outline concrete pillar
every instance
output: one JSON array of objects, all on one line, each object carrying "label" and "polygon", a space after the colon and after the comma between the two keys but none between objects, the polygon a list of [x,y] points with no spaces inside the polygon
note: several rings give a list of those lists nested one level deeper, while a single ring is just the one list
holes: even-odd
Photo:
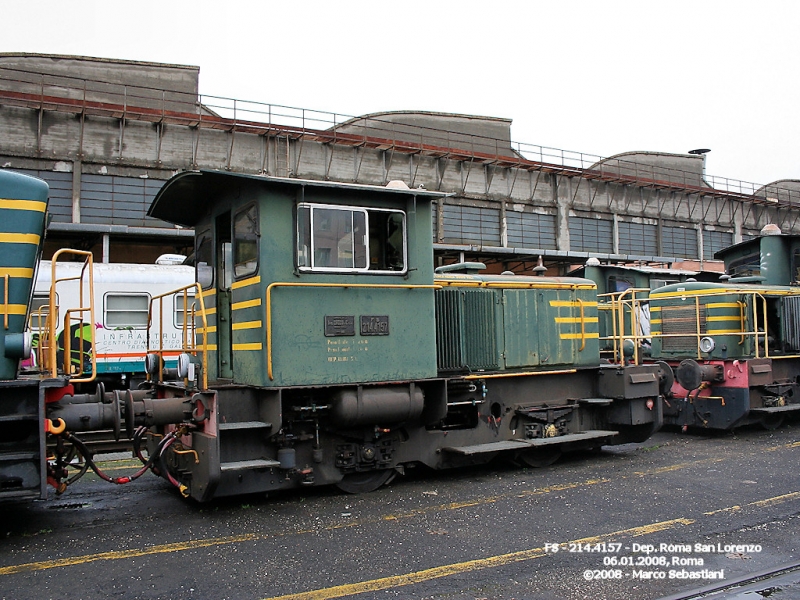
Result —
[{"label": "concrete pillar", "polygon": [[739,210],[734,210],[733,220],[734,226],[733,240],[734,244],[739,243],[743,241],[742,228],[743,230],[743,207],[741,203],[737,206],[741,209]]},{"label": "concrete pillar", "polygon": [[110,262],[110,235],[105,233],[102,237],[102,263],[106,264]]},{"label": "concrete pillar", "polygon": [[82,163],[80,160],[75,160],[73,163],[72,197],[72,223],[81,223],[80,206],[80,193],[81,185]]},{"label": "concrete pillar", "polygon": [[697,226],[697,233],[698,255],[702,265],[703,260],[708,260],[713,257],[704,257],[704,234],[702,226]]},{"label": "concrete pillar", "polygon": [[564,185],[559,175],[554,174],[550,174],[551,187],[553,200],[557,208],[557,250],[570,251],[569,221],[571,178],[563,178],[567,185]]}]

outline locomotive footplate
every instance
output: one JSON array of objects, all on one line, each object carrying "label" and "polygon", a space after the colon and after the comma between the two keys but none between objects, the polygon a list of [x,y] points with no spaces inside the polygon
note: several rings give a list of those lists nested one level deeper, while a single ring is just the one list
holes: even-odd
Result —
[{"label": "locomotive footplate", "polygon": [[750,414],[769,414],[789,412],[796,411],[800,411],[800,404],[789,404],[789,405],[769,407],[750,408]]},{"label": "locomotive footplate", "polygon": [[469,446],[453,447],[443,447],[443,451],[464,455],[472,455],[511,450],[522,450],[529,448],[568,443],[573,442],[581,442],[594,439],[609,438],[619,435],[617,431],[597,430],[591,430],[584,432],[553,437],[522,440],[509,440]]}]

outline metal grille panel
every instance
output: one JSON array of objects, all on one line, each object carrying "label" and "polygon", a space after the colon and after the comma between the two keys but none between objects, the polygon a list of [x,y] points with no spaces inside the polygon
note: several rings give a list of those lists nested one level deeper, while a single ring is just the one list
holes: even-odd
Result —
[{"label": "metal grille panel", "polygon": [[447,371],[466,369],[472,370],[483,369],[496,369],[498,365],[498,358],[495,319],[495,293],[491,291],[442,289],[436,292],[437,363],[440,370]]},{"label": "metal grille panel", "polygon": [[[666,335],[673,334],[687,334],[687,337],[662,337],[662,349],[669,351],[686,351],[694,353],[697,347],[697,313],[694,307],[672,307],[666,306],[661,309],[662,327],[662,333]],[[705,334],[707,329],[706,320],[706,306],[699,306],[700,334]]]},{"label": "metal grille panel", "polygon": [[783,302],[783,316],[782,321],[783,337],[787,351],[800,351],[800,297],[786,297]]}]

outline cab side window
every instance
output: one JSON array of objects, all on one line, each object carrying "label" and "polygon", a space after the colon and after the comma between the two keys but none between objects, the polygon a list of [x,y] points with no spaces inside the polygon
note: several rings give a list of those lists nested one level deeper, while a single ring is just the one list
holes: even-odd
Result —
[{"label": "cab side window", "polygon": [[233,227],[234,231],[233,249],[234,277],[238,279],[254,275],[258,269],[258,242],[259,234],[257,205],[253,204],[235,214]]},{"label": "cab side window", "polygon": [[407,269],[405,213],[399,211],[311,204],[303,203],[297,208],[297,266],[302,271],[322,271],[379,273],[383,272],[404,273]]}]

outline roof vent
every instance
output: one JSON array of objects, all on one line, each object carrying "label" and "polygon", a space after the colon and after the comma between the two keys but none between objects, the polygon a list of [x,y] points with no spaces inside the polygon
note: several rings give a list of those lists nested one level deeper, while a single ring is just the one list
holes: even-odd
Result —
[{"label": "roof vent", "polygon": [[775,224],[766,224],[759,233],[763,236],[781,235],[782,233],[781,229]]},{"label": "roof vent", "polygon": [[591,257],[586,261],[585,266],[592,266],[592,267],[596,266],[600,266],[601,264],[598,258],[596,257]]},{"label": "roof vent", "polygon": [[392,180],[387,183],[385,187],[389,189],[401,189],[406,190],[410,189],[406,183],[401,180]]},{"label": "roof vent", "polygon": [[179,265],[183,264],[186,259],[186,256],[178,254],[163,254],[156,259],[155,264],[160,265]]}]

